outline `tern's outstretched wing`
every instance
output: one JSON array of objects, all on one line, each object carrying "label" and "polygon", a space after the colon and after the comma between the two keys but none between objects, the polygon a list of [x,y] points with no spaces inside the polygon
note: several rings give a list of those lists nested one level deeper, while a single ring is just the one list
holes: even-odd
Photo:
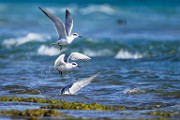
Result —
[{"label": "tern's outstretched wing", "polygon": [[69,91],[69,87],[70,89],[73,84],[69,84],[71,85],[68,85],[61,89],[60,93],[61,95],[64,94],[70,94]]},{"label": "tern's outstretched wing", "polygon": [[89,84],[90,82],[91,84],[91,81],[95,80],[95,78],[101,73],[98,73],[90,77],[86,78],[85,78],[74,83],[72,85],[69,89],[70,90],[68,90],[70,94],[74,94],[82,88]]},{"label": "tern's outstretched wing", "polygon": [[66,30],[65,32],[65,27],[62,21],[55,16],[51,13],[45,9],[41,7],[38,8],[48,17],[54,22],[55,27],[58,34],[58,39],[65,38],[67,37]]},{"label": "tern's outstretched wing", "polygon": [[65,23],[66,33],[68,37],[69,35],[70,37],[73,26],[73,20],[71,16],[71,13],[67,10],[66,10]]},{"label": "tern's outstretched wing", "polygon": [[71,60],[90,60],[91,58],[86,55],[85,55],[81,53],[75,52],[73,52],[68,56],[67,61],[68,63],[70,59]]},{"label": "tern's outstretched wing", "polygon": [[64,60],[65,54],[61,54],[55,61],[54,63],[54,67],[55,69],[58,65],[62,64],[65,64]]}]

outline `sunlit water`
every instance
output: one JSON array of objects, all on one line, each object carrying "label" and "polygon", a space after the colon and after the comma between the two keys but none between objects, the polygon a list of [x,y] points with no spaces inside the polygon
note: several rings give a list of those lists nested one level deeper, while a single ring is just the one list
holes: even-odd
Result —
[{"label": "sunlit water", "polygon": [[[88,103],[96,102],[106,105],[120,105],[130,107],[134,107],[140,109],[136,113],[129,115],[119,115],[123,112],[128,113],[132,110],[109,112],[97,111],[76,111],[66,110],[62,112],[79,117],[90,117],[131,118],[148,117],[139,113],[149,110],[157,109],[167,111],[179,112],[180,84],[180,27],[180,9],[175,5],[173,10],[171,6],[167,7],[153,6],[153,7],[123,6],[119,6],[112,4],[84,4],[80,5],[74,4],[64,5],[50,4],[15,4],[1,3],[0,6],[0,67],[0,96],[34,97],[52,99],[63,99],[67,101],[72,101]],[[38,8],[38,6],[43,6],[64,20],[64,12],[67,7],[71,11],[74,19],[74,26],[73,31],[81,34],[84,38],[75,40],[72,44],[64,47],[61,53],[58,48],[50,44],[56,41],[56,34],[51,22]],[[83,53],[93,58],[89,61],[77,61],[81,67],[79,70],[60,76],[57,71],[53,69],[54,60],[62,53],[69,54],[74,51]],[[82,78],[88,77],[98,72],[101,72],[97,79],[89,85],[78,92],[77,95],[69,96],[59,96],[60,89],[66,85]],[[0,102],[0,109],[18,109],[20,110],[38,108],[42,104],[24,103]],[[21,6],[26,6],[25,8]]]}]

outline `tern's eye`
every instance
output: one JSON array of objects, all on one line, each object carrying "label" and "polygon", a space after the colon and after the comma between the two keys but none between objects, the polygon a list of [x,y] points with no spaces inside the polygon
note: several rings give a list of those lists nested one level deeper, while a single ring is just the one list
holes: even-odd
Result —
[{"label": "tern's eye", "polygon": [[73,36],[79,36],[77,34],[73,34]]},{"label": "tern's eye", "polygon": [[74,63],[72,63],[72,65],[77,65]]}]

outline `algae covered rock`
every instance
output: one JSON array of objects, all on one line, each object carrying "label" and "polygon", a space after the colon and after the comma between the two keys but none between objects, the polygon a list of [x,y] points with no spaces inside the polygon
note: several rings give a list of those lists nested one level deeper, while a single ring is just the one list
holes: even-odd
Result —
[{"label": "algae covered rock", "polygon": [[61,109],[78,110],[123,110],[127,109],[123,106],[107,106],[96,103],[87,104],[81,103],[71,102],[67,102],[63,100],[48,100],[40,98],[25,98],[9,97],[0,97],[0,101],[7,101],[24,102],[28,102],[41,103],[45,103],[50,104],[46,106],[42,106],[41,108],[50,109]]},{"label": "algae covered rock", "polygon": [[31,98],[33,97],[28,98],[24,98],[12,97],[2,96],[1,98],[0,96],[0,101],[8,101],[21,102],[28,102],[41,103],[50,103],[48,104],[53,103],[58,103],[61,101],[57,100],[48,100],[40,98]]},{"label": "algae covered rock", "polygon": [[64,117],[67,115],[64,115],[64,114],[52,109],[48,110],[44,109],[31,109],[33,110],[28,109],[24,111],[12,110],[8,110],[0,111],[0,115],[11,116],[25,116],[36,117],[43,116],[41,117],[50,116],[60,116]]},{"label": "algae covered rock", "polygon": [[152,112],[148,112],[147,114],[155,116],[159,116],[168,117],[176,116],[180,116],[180,113],[176,114],[172,112],[162,111],[150,111]]},{"label": "algae covered rock", "polygon": [[[33,110],[28,109],[23,111],[15,110],[6,110],[0,111],[0,116],[10,116],[15,117],[13,116],[23,117],[27,117],[31,119],[36,120],[38,116],[39,117],[48,117],[55,116],[65,119],[75,119],[73,118],[68,116],[54,109],[65,110],[96,110],[107,111],[126,110],[142,110],[142,108],[127,107],[121,106],[111,106],[103,105],[96,103],[92,103],[88,104],[73,102],[67,102],[63,100],[50,100],[39,98],[26,98],[8,97],[0,97],[0,101],[4,101],[4,102],[8,101],[17,102],[28,102],[39,103],[43,103],[47,104],[43,106],[38,109],[31,109]],[[154,116],[158,116],[161,117],[157,119],[159,119],[169,118],[179,117],[180,116],[179,112],[177,113],[170,112],[164,111],[152,111],[148,112],[142,113],[143,114]],[[82,118],[77,118],[80,119]]]},{"label": "algae covered rock", "polygon": [[69,102],[61,101],[61,104],[52,104],[45,106],[44,106],[40,108],[51,109],[62,109],[77,110],[123,110],[127,109],[123,106],[107,106],[96,103],[88,104],[81,103]]}]

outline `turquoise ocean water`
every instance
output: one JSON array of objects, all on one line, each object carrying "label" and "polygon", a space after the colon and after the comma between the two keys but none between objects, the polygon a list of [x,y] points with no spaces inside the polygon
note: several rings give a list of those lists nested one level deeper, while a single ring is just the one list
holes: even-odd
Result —
[{"label": "turquoise ocean water", "polygon": [[[179,0],[164,0],[159,1],[141,0],[115,0],[111,1],[105,0],[92,0],[71,2],[69,1],[48,1],[44,2],[40,1],[9,1],[1,0],[0,3],[0,96],[34,97],[52,99],[64,99],[67,101],[72,101],[90,103],[95,102],[107,105],[119,105],[140,108],[142,109],[131,113],[133,110],[118,111],[114,112],[92,111],[62,111],[75,117],[92,118],[130,118],[152,118],[154,117],[142,114],[144,112],[157,110],[170,111],[179,114],[180,110],[180,17],[180,4]],[[41,5],[64,21],[65,8],[71,11],[74,21],[74,25],[73,32],[77,32],[84,37],[81,39],[77,39],[70,45],[65,46],[61,53],[57,47],[50,45],[57,40],[57,36],[51,21],[37,8]],[[72,72],[61,77],[56,70],[53,69],[54,60],[62,53],[69,54],[74,51],[77,51],[86,54],[93,59],[89,61],[77,61],[81,67],[78,71]],[[98,78],[89,85],[78,92],[77,95],[69,96],[59,96],[60,89],[66,85],[78,79],[87,77],[100,71],[101,73]],[[30,103],[20,104],[0,102],[0,110],[11,109],[15,108],[20,110],[37,108],[40,105],[33,105]],[[132,114],[122,115],[123,112]]]}]

